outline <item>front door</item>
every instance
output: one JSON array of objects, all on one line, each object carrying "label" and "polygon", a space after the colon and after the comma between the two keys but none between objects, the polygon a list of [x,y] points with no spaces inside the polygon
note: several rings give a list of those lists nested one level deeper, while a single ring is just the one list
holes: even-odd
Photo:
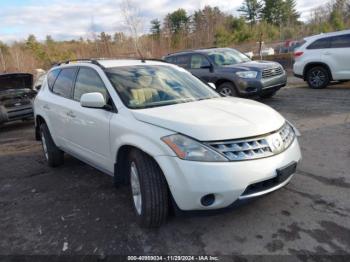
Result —
[{"label": "front door", "polygon": [[211,64],[206,57],[200,54],[194,54],[191,56],[190,63],[190,72],[195,76],[199,78],[203,81],[208,83],[211,82],[215,83],[214,74],[212,70],[212,66]]},{"label": "front door", "polygon": [[70,119],[67,132],[68,136],[69,150],[73,153],[106,172],[112,174],[114,169],[114,161],[111,156],[109,134],[109,127],[110,120],[114,113],[105,109],[95,108],[88,108],[80,106],[80,99],[83,94],[94,92],[100,92],[105,98],[107,102],[109,98],[108,92],[103,82],[96,71],[93,68],[81,67],[78,72],[71,102],[67,104],[67,115]]}]

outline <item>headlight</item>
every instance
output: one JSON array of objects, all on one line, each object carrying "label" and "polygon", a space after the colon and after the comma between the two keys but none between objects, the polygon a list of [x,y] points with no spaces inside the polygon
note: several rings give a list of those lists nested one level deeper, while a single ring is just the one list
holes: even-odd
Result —
[{"label": "headlight", "polygon": [[236,74],[238,77],[251,79],[252,78],[256,78],[258,73],[257,71],[238,71],[240,72],[236,72]]},{"label": "headlight", "polygon": [[294,131],[295,135],[299,137],[300,135],[301,137],[301,134],[299,130],[290,122],[288,121],[286,121],[292,128]]},{"label": "headlight", "polygon": [[162,137],[161,140],[167,144],[175,153],[180,159],[193,161],[212,162],[225,162],[229,160],[223,156],[219,153],[200,143],[196,141],[185,136],[178,134]]}]

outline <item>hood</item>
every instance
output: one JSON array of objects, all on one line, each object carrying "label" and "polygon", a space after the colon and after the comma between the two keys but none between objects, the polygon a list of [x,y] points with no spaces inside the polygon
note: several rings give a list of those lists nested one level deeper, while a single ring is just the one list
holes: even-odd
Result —
[{"label": "hood", "polygon": [[281,66],[279,63],[275,62],[259,60],[260,61],[251,61],[237,64],[225,66],[222,68],[226,68],[228,69],[232,68],[233,69],[252,70],[260,70],[273,67]]},{"label": "hood", "polygon": [[15,73],[11,74],[0,74],[0,92],[10,90],[15,90],[32,89],[33,85],[33,76],[32,74],[22,73]]},{"label": "hood", "polygon": [[226,140],[250,137],[265,134],[277,130],[283,125],[285,120],[281,115],[271,108],[262,104],[251,100],[236,98],[219,98],[186,103],[147,109],[131,110],[137,120],[165,128],[194,138],[201,141],[209,141]]}]

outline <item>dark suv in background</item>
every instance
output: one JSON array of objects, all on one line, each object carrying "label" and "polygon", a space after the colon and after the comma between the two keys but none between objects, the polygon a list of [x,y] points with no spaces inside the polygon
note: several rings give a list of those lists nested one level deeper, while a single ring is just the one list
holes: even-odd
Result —
[{"label": "dark suv in background", "polygon": [[163,57],[164,60],[182,67],[188,70],[194,75],[204,81],[210,83],[214,83],[218,92],[226,96],[259,96],[264,98],[271,97],[282,87],[286,86],[287,76],[285,71],[279,63],[267,61],[253,61],[242,53],[234,49],[228,48],[211,48],[209,49],[201,49],[174,53]]},{"label": "dark suv in background", "polygon": [[11,121],[27,119],[33,117],[33,100],[37,92],[33,88],[33,75],[25,73],[13,73],[11,74],[0,74],[0,124]]}]

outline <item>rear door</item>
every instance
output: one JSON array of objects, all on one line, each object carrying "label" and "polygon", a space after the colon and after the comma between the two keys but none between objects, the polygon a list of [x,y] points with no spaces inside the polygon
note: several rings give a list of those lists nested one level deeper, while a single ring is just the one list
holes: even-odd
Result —
[{"label": "rear door", "polygon": [[323,55],[328,59],[332,61],[334,69],[333,76],[334,80],[346,80],[350,79],[350,34],[346,34],[342,35],[331,37],[330,45],[330,49]]},{"label": "rear door", "polygon": [[83,94],[94,92],[99,92],[105,97],[106,101],[112,104],[109,94],[102,80],[99,75],[94,69],[87,67],[80,67],[79,71],[78,71],[71,101],[68,105],[67,112],[66,112],[70,120],[67,129],[67,140],[69,151],[108,173],[113,173],[114,166],[114,162],[112,158],[111,159],[109,136],[109,123],[111,118],[114,113],[111,111],[105,109],[101,109],[81,107],[80,103],[80,99]]},{"label": "rear door", "polygon": [[43,108],[49,116],[50,123],[49,128],[50,128],[50,132],[54,135],[56,144],[60,147],[66,148],[67,135],[66,128],[69,123],[69,119],[67,115],[67,106],[71,101],[71,97],[73,85],[77,70],[76,66],[71,68],[57,69],[50,72],[48,76],[48,81],[49,87],[53,93],[49,103],[45,102],[44,101]]},{"label": "rear door", "polygon": [[190,55],[186,54],[182,55],[178,55],[171,57],[173,58],[173,62],[171,62],[177,65],[186,69],[189,69],[190,57]]}]

